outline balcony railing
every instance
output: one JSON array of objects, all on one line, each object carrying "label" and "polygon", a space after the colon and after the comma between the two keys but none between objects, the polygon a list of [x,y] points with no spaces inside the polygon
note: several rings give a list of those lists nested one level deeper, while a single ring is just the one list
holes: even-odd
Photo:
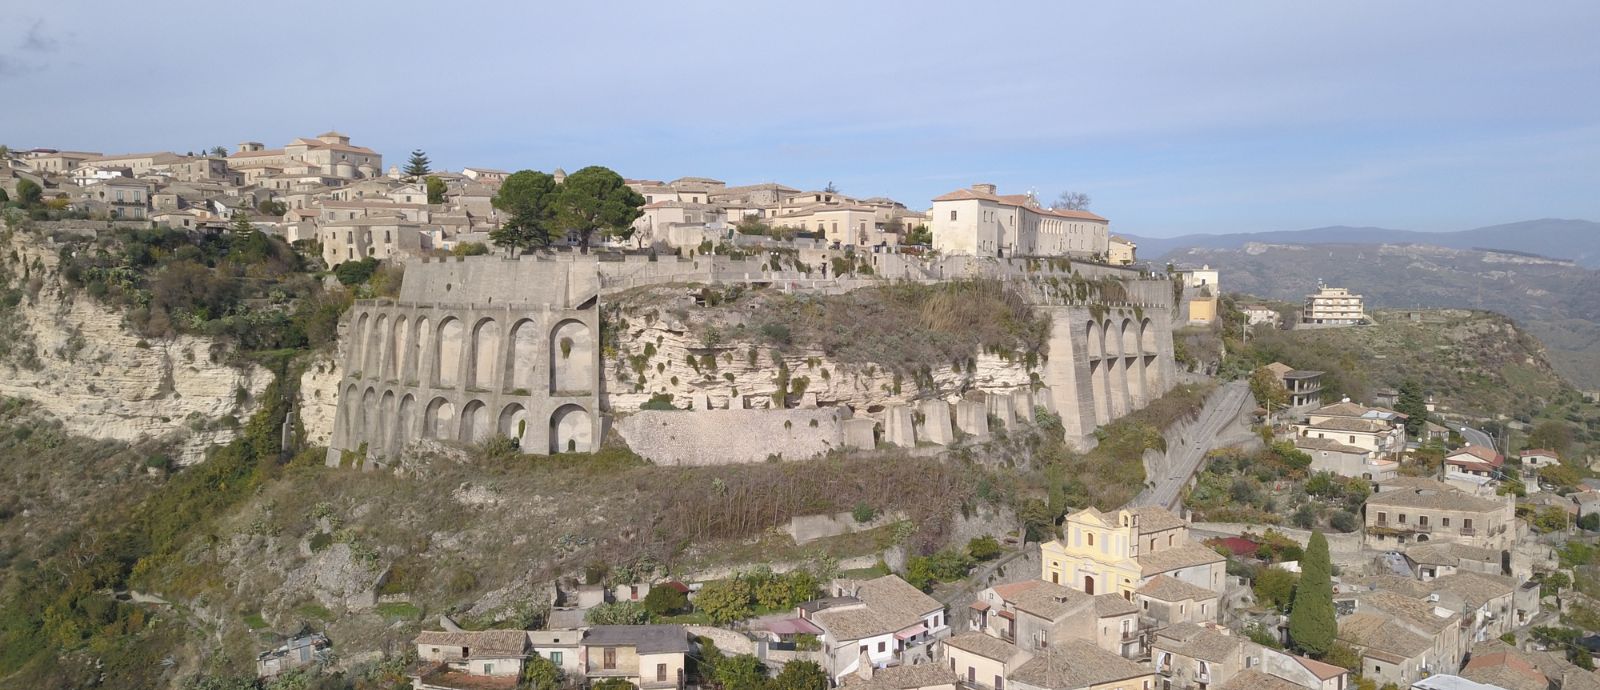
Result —
[{"label": "balcony railing", "polygon": [[1135,629],[1136,630],[1126,630],[1121,632],[1121,641],[1125,643],[1140,640],[1143,631]]},{"label": "balcony railing", "polygon": [[1464,536],[1475,536],[1477,532],[1475,528],[1469,527],[1462,527],[1460,530],[1460,534]]}]

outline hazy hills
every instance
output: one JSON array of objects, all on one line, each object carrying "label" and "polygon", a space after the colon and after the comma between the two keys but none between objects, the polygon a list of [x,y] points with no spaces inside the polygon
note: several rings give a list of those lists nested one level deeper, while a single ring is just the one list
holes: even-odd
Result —
[{"label": "hazy hills", "polygon": [[1589,268],[1600,268],[1600,223],[1584,220],[1540,219],[1452,232],[1424,232],[1368,227],[1331,226],[1304,230],[1181,236],[1172,238],[1129,237],[1138,243],[1140,256],[1161,257],[1175,250],[1189,248],[1237,249],[1250,242],[1300,245],[1410,243],[1460,249],[1484,248],[1529,253],[1572,260]]},{"label": "hazy hills", "polygon": [[[1234,247],[1192,247],[1175,250],[1159,260],[1210,265],[1221,269],[1220,280],[1223,291],[1247,293],[1271,299],[1301,302],[1319,280],[1363,294],[1371,308],[1442,307],[1482,309],[1502,313],[1516,320],[1545,344],[1552,366],[1572,383],[1585,389],[1600,387],[1600,272],[1562,260],[1481,250],[1406,244],[1361,243],[1373,229],[1349,229],[1352,239],[1340,244],[1323,244],[1304,239],[1305,244],[1271,243],[1260,241],[1240,242]],[[1473,237],[1534,235],[1539,233],[1506,229],[1543,223],[1564,224],[1582,223],[1595,235],[1585,239],[1590,252],[1600,249],[1600,224],[1577,221],[1534,221],[1529,223],[1457,233],[1412,233],[1408,235],[1451,236],[1466,244],[1475,240],[1461,238],[1471,232]],[[1328,229],[1295,233],[1271,233],[1267,235],[1313,238]],[[1531,239],[1514,251],[1533,251]],[[1577,258],[1577,251],[1561,251],[1556,256]]]}]

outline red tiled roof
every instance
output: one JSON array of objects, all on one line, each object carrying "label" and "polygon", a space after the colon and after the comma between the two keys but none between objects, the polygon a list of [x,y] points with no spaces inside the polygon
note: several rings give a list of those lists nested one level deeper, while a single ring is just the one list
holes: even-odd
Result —
[{"label": "red tiled roof", "polygon": [[1504,463],[1504,457],[1492,449],[1482,446],[1468,445],[1454,451],[1447,456],[1447,460],[1454,459],[1459,462],[1472,462],[1457,457],[1463,454],[1470,455],[1482,461],[1497,467]]},{"label": "red tiled roof", "polygon": [[1560,455],[1553,450],[1543,449],[1528,449],[1520,452],[1518,457],[1543,456],[1547,456],[1559,459]]}]

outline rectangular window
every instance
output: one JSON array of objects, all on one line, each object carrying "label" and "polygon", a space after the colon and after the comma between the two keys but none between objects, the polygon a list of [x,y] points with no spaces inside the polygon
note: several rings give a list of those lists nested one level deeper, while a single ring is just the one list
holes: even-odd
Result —
[{"label": "rectangular window", "polygon": [[483,675],[493,675],[493,663],[483,663]]},{"label": "rectangular window", "polygon": [[1442,517],[1442,527],[1450,527],[1450,517]]},{"label": "rectangular window", "polygon": [[607,647],[603,651],[603,655],[602,668],[607,669],[616,669],[616,649]]},{"label": "rectangular window", "polygon": [[877,650],[880,654],[886,652],[886,642],[880,641],[877,646]]},{"label": "rectangular window", "polygon": [[562,665],[563,659],[563,653],[559,651],[554,651],[549,654],[550,661],[558,667]]},{"label": "rectangular window", "polygon": [[1408,520],[1407,515],[1402,513],[1398,515],[1398,522],[1401,524],[1407,524]]},{"label": "rectangular window", "polygon": [[667,667],[665,663],[658,663],[656,666],[656,682],[662,682],[666,681]]}]

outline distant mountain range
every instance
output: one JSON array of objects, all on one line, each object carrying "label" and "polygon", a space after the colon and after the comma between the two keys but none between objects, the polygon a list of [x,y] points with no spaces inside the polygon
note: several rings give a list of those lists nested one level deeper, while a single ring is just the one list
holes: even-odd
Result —
[{"label": "distant mountain range", "polygon": [[1600,268],[1600,223],[1584,220],[1560,219],[1540,219],[1452,232],[1425,232],[1369,227],[1333,226],[1301,230],[1183,236],[1170,238],[1153,238],[1125,235],[1138,243],[1138,251],[1141,257],[1164,257],[1175,250],[1193,248],[1238,249],[1249,243],[1311,245],[1330,244],[1421,244],[1457,249],[1489,249],[1533,254],[1572,261],[1590,268]]}]

